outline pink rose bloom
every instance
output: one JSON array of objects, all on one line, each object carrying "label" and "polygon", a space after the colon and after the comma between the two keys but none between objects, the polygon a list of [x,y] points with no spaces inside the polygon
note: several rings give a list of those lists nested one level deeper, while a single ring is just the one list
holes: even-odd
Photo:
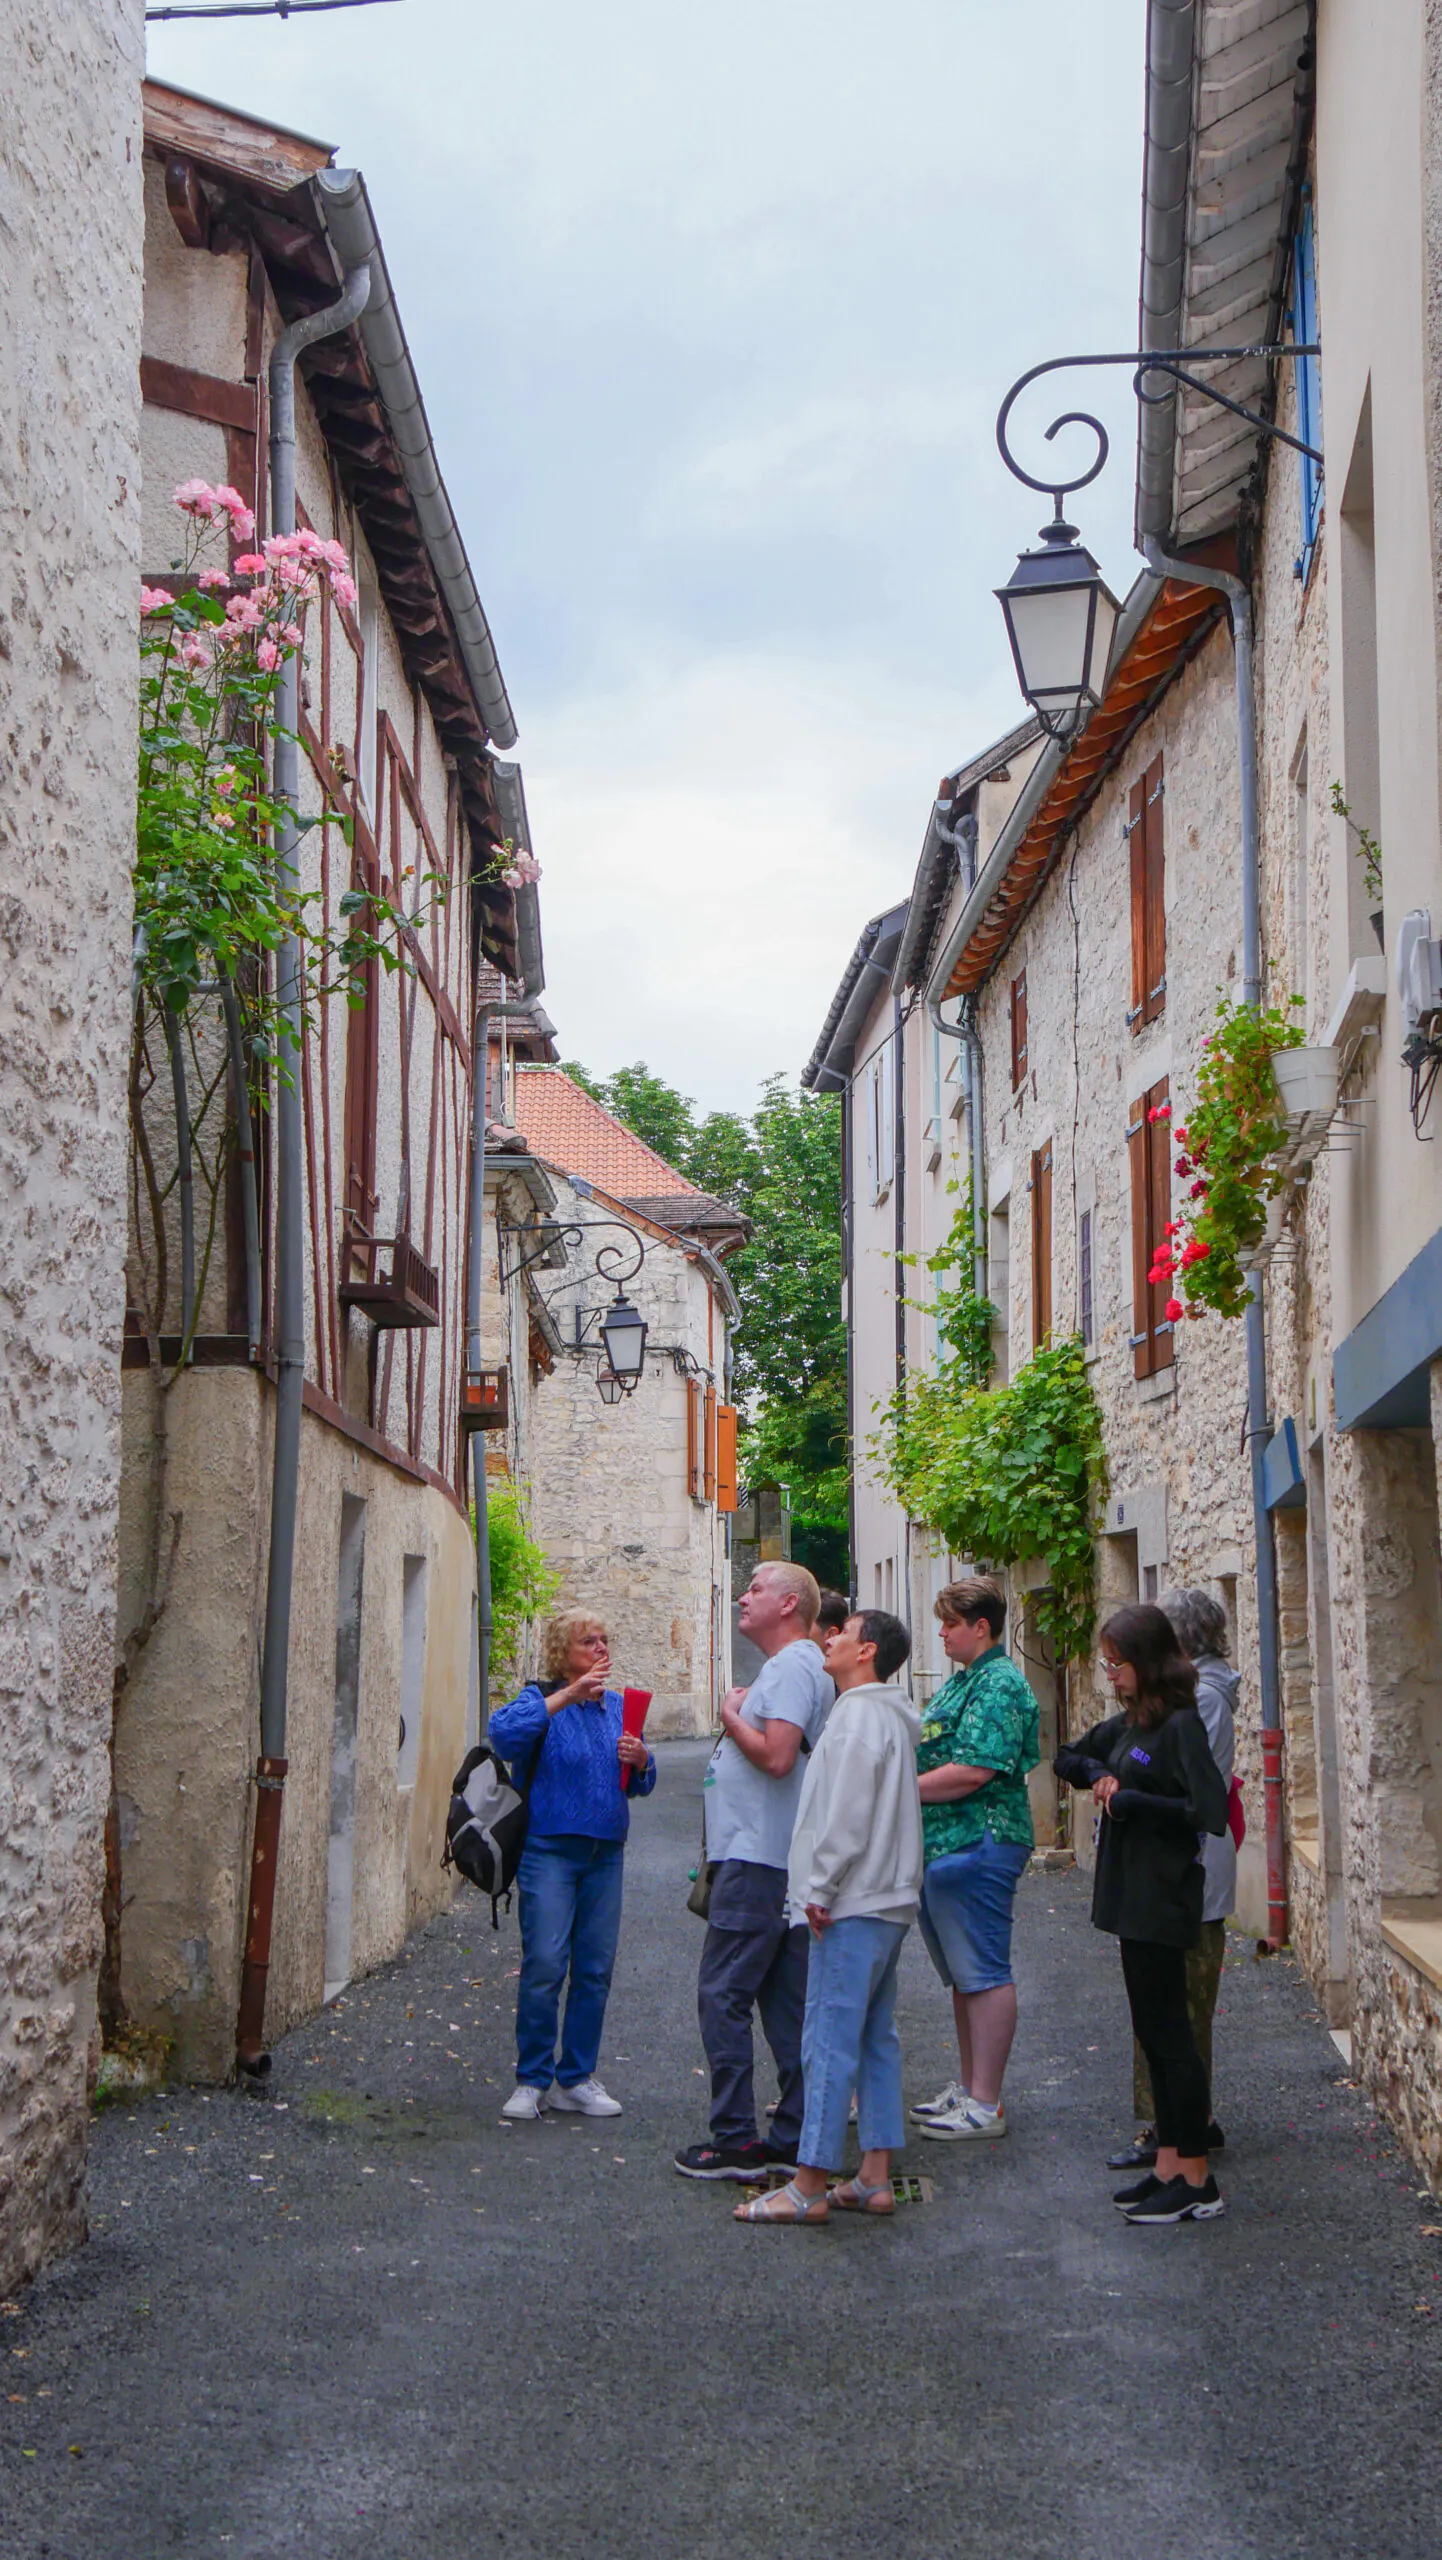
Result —
[{"label": "pink rose bloom", "polygon": [[268,673],[274,671],[279,661],[279,651],[274,640],[267,635],[257,644],[256,655],[257,664],[262,671]]},{"label": "pink rose bloom", "polygon": [[230,582],[228,571],[213,567],[200,573],[197,583],[201,591],[212,592],[228,586]]},{"label": "pink rose bloom", "polygon": [[211,822],[214,828],[225,830],[234,829],[235,821],[234,813],[223,807],[213,810]]},{"label": "pink rose bloom", "polygon": [[285,560],[299,558],[303,547],[302,536],[297,532],[285,536],[273,535],[266,539],[263,547],[266,560],[272,564]]},{"label": "pink rose bloom", "polygon": [[263,555],[258,553],[248,553],[237,556],[234,565],[235,573],[239,575],[265,576],[267,563]]},{"label": "pink rose bloom", "polygon": [[187,666],[193,669],[208,667],[211,662],[211,651],[208,641],[200,633],[193,633],[184,642],[181,652],[182,659]]},{"label": "pink rose bloom", "polygon": [[325,557],[325,541],[311,528],[299,528],[295,537],[299,555],[309,560],[319,560]]},{"label": "pink rose bloom", "polygon": [[303,633],[300,625],[290,623],[280,627],[279,638],[291,648],[298,648],[302,645]]},{"label": "pink rose bloom", "polygon": [[174,492],[174,503],[184,511],[205,521],[211,521],[222,510],[217,492],[205,480],[194,478],[181,483]]},{"label": "pink rose bloom", "polygon": [[170,607],[172,598],[167,590],[142,585],[140,596],[140,611],[142,616],[152,615]]},{"label": "pink rose bloom", "polygon": [[501,875],[503,883],[514,890],[522,885],[521,873],[518,868],[512,866],[504,870]]},{"label": "pink rose bloom", "polygon": [[353,611],[358,603],[358,589],[353,577],[343,572],[335,572],[331,580],[332,592],[338,604],[344,608]]},{"label": "pink rose bloom", "polygon": [[222,484],[213,492],[219,505],[230,517],[234,533],[239,540],[248,540],[253,537],[255,526],[254,512],[239,491],[229,484]]},{"label": "pink rose bloom", "polygon": [[232,765],[226,765],[216,774],[214,788],[220,795],[228,795],[235,790],[238,779],[237,769]]},{"label": "pink rose bloom", "polygon": [[322,546],[322,557],[333,570],[344,573],[348,571],[350,565],[345,548],[338,540],[328,539]]}]

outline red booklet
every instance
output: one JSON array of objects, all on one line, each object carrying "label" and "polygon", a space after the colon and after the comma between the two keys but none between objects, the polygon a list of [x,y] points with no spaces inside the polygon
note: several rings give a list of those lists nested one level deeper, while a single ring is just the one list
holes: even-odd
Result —
[{"label": "red booklet", "polygon": [[[652,1698],[652,1692],[627,1686],[623,1692],[623,1732],[638,1738],[643,1734],[647,1712]],[[623,1792],[629,1792],[632,1773],[630,1766],[623,1766],[620,1773]]]}]

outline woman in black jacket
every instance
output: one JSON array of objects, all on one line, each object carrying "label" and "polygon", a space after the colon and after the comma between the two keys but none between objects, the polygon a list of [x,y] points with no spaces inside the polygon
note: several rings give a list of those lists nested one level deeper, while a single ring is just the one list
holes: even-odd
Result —
[{"label": "woman in black jacket", "polygon": [[1129,2220],[1150,2225],[1216,2218],[1225,2208],[1206,2159],[1210,2098],[1206,2073],[1195,2047],[1187,2006],[1186,1950],[1199,1939],[1203,1901],[1202,1834],[1221,1835],[1226,1827],[1227,1794],[1196,1705],[1197,1673],[1179,1649],[1170,1621],[1158,1607],[1142,1604],[1114,1612],[1100,1631],[1102,1658],[1120,1711],[1056,1753],[1055,1771],[1067,1784],[1089,1789],[1101,1813],[1092,1907],[1093,1925],[1118,1937],[1134,2030],[1147,2058],[1155,2097],[1158,2144],[1155,2171],[1113,2199]]}]

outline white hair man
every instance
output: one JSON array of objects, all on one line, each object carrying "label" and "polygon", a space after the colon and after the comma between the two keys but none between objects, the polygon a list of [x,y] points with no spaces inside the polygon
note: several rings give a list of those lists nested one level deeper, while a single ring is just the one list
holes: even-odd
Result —
[{"label": "white hair man", "polygon": [[[706,1870],[710,1889],[707,1933],[698,1982],[698,2012],[712,2083],[710,2139],[678,2152],[675,2165],[682,2174],[698,2179],[754,2179],[774,2161],[794,2166],[803,2115],[802,2037],[807,1985],[808,1931],[788,1920],[788,1861],[803,1777],[802,1756],[820,1736],[835,1693],[813,1634],[819,1603],[818,1585],[805,1567],[775,1560],[758,1566],[739,1606],[740,1627],[767,1659],[750,1688],[733,1688],[721,1706],[722,1735],[709,1762],[703,1792]],[[777,2068],[780,2090],[771,2136],[764,2144],[758,2136],[753,2075],[753,2012],[758,2013]]]}]

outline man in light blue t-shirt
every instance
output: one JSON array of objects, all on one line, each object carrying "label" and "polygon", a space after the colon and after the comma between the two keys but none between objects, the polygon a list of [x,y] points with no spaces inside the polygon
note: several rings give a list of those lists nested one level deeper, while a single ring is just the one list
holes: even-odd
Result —
[{"label": "man in light blue t-shirt", "polygon": [[[698,1983],[698,2013],[712,2078],[711,2139],[678,2152],[675,2167],[690,2178],[750,2180],[774,2161],[794,2166],[804,2107],[800,2047],[806,1995],[808,1931],[787,1926],[787,1871],[791,1839],[804,1774],[803,1755],[819,1737],[835,1694],[812,1636],[820,1596],[806,1568],[778,1561],[759,1565],[739,1605],[740,1626],[767,1659],[749,1689],[732,1689],[721,1708],[722,1731],[704,1780],[705,1856],[712,1873],[708,1928]],[[781,2088],[771,2135],[764,2144],[758,2136],[753,2079],[753,2011],[758,2013],[777,2068]]]}]

